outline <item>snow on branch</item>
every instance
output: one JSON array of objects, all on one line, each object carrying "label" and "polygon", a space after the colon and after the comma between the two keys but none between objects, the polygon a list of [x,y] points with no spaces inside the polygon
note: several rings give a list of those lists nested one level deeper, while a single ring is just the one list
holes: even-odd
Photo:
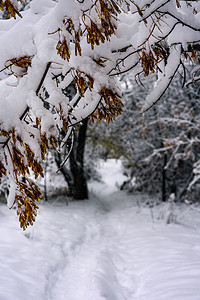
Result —
[{"label": "snow on branch", "polygon": [[163,95],[170,84],[179,67],[180,63],[180,59],[181,49],[180,45],[177,46],[172,48],[168,58],[168,62],[163,72],[162,76],[156,83],[154,88],[152,92],[147,96],[146,101],[141,111],[142,113],[146,111],[156,103],[162,96]]}]

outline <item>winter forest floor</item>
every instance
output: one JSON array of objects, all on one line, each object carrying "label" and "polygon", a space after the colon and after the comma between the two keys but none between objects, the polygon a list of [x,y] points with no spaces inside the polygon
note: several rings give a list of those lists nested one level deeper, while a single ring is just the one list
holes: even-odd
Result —
[{"label": "winter forest floor", "polygon": [[[101,164],[102,182],[90,182],[90,200],[77,202],[71,202],[68,206],[62,197],[41,204],[36,222],[33,226],[24,232],[20,230],[15,211],[9,211],[5,205],[0,205],[0,300],[114,300],[200,300],[200,208],[195,206],[174,206],[170,204],[148,206],[147,202],[152,203],[144,196],[134,196],[118,190],[115,184],[123,181],[123,177],[120,172],[120,164],[112,160]],[[175,221],[167,224],[171,218]]]}]

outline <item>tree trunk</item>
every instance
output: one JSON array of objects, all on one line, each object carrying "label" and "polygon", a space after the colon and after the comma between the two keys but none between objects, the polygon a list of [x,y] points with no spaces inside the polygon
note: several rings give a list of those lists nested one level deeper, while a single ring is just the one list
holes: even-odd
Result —
[{"label": "tree trunk", "polygon": [[166,198],[167,195],[166,190],[166,171],[165,167],[167,163],[167,154],[164,153],[163,161],[162,172],[162,200],[164,203],[167,199]]},{"label": "tree trunk", "polygon": [[76,139],[75,145],[70,155],[70,169],[72,173],[74,181],[74,193],[73,198],[76,200],[81,200],[88,199],[88,192],[87,183],[84,172],[84,154],[86,138],[86,133],[87,129],[88,119],[87,119],[82,122],[82,123],[79,128],[77,140]]}]

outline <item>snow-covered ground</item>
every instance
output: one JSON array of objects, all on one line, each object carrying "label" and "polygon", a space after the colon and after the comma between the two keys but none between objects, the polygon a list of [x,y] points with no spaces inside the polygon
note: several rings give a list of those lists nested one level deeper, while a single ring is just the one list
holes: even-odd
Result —
[{"label": "snow-covered ground", "polygon": [[[200,213],[196,207],[175,207],[171,204],[150,206],[144,205],[145,201],[153,204],[145,197],[130,195],[118,190],[116,184],[123,182],[123,177],[120,172],[120,162],[116,163],[113,160],[100,164],[103,182],[90,182],[91,200],[79,202],[73,202],[67,205],[63,198],[59,198],[41,205],[36,223],[30,228],[24,232],[20,231],[15,211],[9,211],[5,205],[0,205],[0,300],[133,300],[200,300]],[[171,218],[177,222],[167,224]]]}]

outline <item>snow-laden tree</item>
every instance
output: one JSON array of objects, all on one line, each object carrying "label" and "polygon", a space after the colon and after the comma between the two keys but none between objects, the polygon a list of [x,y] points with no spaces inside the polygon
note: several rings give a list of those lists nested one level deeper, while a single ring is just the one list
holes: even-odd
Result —
[{"label": "snow-laden tree", "polygon": [[[148,93],[150,85],[144,77],[141,80],[143,85],[137,85],[130,74],[123,77],[123,94],[124,112],[109,126],[107,140],[111,137],[111,146],[115,148],[114,143],[121,146],[121,148],[116,148],[118,155],[123,157],[125,166],[130,170],[130,178],[127,182],[129,189],[137,190],[156,195],[165,202],[172,192],[175,196],[175,200],[178,201],[188,198],[192,201],[197,201],[196,195],[199,190],[198,182],[199,176],[197,167],[199,162],[200,138],[199,124],[200,120],[200,87],[198,82],[194,85],[189,85],[184,89],[182,89],[182,78],[181,74],[177,74],[174,78],[169,88],[159,103],[150,110],[143,117],[139,112],[143,103],[143,96]],[[94,143],[102,145],[100,151],[103,152],[110,144],[102,143],[102,133],[106,134],[105,129],[101,132],[99,128],[94,128],[92,135]],[[131,185],[132,177],[134,178],[133,185]],[[110,154],[113,155],[113,150],[110,150]],[[187,196],[186,192],[190,192]]]},{"label": "snow-laden tree", "polygon": [[[160,146],[158,145],[153,149],[151,154],[148,156],[147,161],[150,161],[160,157],[163,162],[163,171],[165,178],[163,178],[165,182],[164,187],[165,199],[168,199],[170,193],[175,193],[175,201],[179,201],[184,197],[185,198],[189,197],[191,201],[197,201],[198,199],[194,193],[199,193],[199,186],[195,185],[199,179],[197,175],[196,168],[200,158],[199,154],[200,146],[200,133],[199,129],[200,119],[200,87],[199,83],[189,86],[183,90],[181,87],[180,77],[176,76],[163,100],[165,102],[159,104],[157,118],[148,122],[145,121],[146,125],[152,133],[156,125],[161,130],[160,139]],[[162,110],[166,110],[164,114]],[[187,191],[189,194],[185,195]]]},{"label": "snow-laden tree", "polygon": [[[28,177],[31,168],[36,176],[44,176],[41,164],[49,147],[57,147],[57,140],[60,130],[64,130],[68,132],[62,144],[65,144],[73,126],[91,115],[93,119],[105,119],[109,121],[122,111],[122,105],[117,75],[133,70],[135,76],[139,79],[139,74],[144,73],[146,77],[150,72],[158,72],[158,77],[152,91],[147,97],[141,112],[144,112],[160,99],[180,66],[185,69],[186,61],[196,59],[199,46],[200,35],[199,2],[195,1],[165,0],[158,1],[152,0],[56,0],[33,0],[30,4],[30,9],[19,13],[17,6],[19,1],[15,0],[0,0],[0,8],[7,11],[7,17],[15,17],[8,20],[0,20],[0,97],[1,105],[0,117],[1,131],[1,156],[0,171],[2,175],[8,175],[10,182],[10,191],[8,199],[9,208],[16,201],[20,224],[24,228],[33,223],[38,207],[36,203],[41,197],[39,189]],[[73,80],[76,84],[77,92],[71,101],[62,93]],[[199,79],[198,73],[199,67],[194,67],[191,80],[195,81]]]}]

